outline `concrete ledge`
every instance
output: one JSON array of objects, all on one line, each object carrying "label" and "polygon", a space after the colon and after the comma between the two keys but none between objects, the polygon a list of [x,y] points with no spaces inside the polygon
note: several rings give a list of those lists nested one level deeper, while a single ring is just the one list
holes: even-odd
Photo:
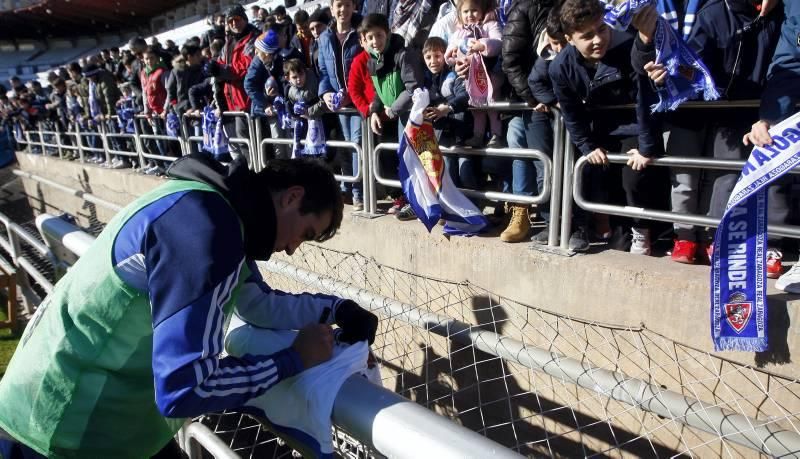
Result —
[{"label": "concrete ledge", "polygon": [[[358,252],[386,265],[427,276],[455,281],[467,280],[499,295],[521,303],[588,321],[625,326],[643,326],[680,343],[708,352],[712,351],[709,320],[709,267],[680,265],[665,258],[635,256],[611,250],[594,254],[566,257],[529,249],[529,244],[504,244],[497,237],[446,238],[437,226],[430,235],[418,222],[400,222],[390,217],[371,219],[354,216],[346,210],[346,217],[339,235],[325,245],[344,251]],[[94,194],[101,198],[123,205],[164,180],[126,171],[117,171],[35,155],[18,154],[21,169]],[[755,356],[766,370],[791,378],[800,374],[800,364],[772,362],[788,362],[791,350],[800,350],[800,328],[797,324],[800,296],[785,294],[774,289],[774,281],[769,282],[770,316],[768,320],[776,336],[772,337],[773,354]],[[25,187],[28,195],[40,198],[31,200],[31,207],[41,210],[44,205],[78,215],[83,225],[107,221],[112,213],[100,208],[87,210],[86,202],[25,179]],[[720,357],[744,364],[754,364],[754,355],[747,353],[719,353]]]}]

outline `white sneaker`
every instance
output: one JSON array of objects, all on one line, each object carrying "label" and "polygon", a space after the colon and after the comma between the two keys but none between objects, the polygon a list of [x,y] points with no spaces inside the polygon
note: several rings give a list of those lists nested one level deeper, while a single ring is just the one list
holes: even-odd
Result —
[{"label": "white sneaker", "polygon": [[775,287],[780,290],[787,292],[787,293],[800,294],[800,262],[798,262],[793,265],[791,269],[782,275],[776,282]]},{"label": "white sneaker", "polygon": [[630,251],[630,253],[640,255],[650,255],[651,251],[650,234],[650,230],[646,228],[631,227],[632,235],[632,241]]}]

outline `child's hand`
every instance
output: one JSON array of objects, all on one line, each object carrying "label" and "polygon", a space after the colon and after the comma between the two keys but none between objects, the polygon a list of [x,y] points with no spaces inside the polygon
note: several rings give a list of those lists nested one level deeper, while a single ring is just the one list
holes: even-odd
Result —
[{"label": "child's hand", "polygon": [[773,141],[768,131],[769,131],[770,126],[768,122],[761,120],[752,125],[752,130],[743,136],[743,144],[747,146],[752,145],[761,147],[772,144]]},{"label": "child's hand", "polygon": [[451,110],[448,104],[441,104],[436,107],[429,107],[426,111],[426,117],[432,121],[436,121],[442,118],[447,117]]},{"label": "child's hand", "polygon": [[269,86],[266,91],[266,95],[270,97],[275,97],[279,94],[278,93],[275,87]]},{"label": "child's hand", "polygon": [[648,44],[652,41],[655,32],[658,14],[654,5],[650,5],[634,15],[632,22],[633,27],[639,31],[639,36],[643,43]]},{"label": "child's hand", "polygon": [[473,39],[470,39],[468,43],[470,54],[483,52],[486,48],[486,47],[481,41]]},{"label": "child's hand", "polygon": [[533,109],[534,111],[542,113],[549,113],[550,109],[547,105],[542,103],[538,103]]},{"label": "child's hand", "polygon": [[334,93],[332,92],[328,92],[323,95],[323,99],[325,103],[330,111],[334,111],[333,100]]},{"label": "child's hand", "polygon": [[264,112],[267,117],[271,117],[275,116],[275,113],[272,107],[270,106],[269,106],[265,108]]},{"label": "child's hand", "polygon": [[391,108],[387,106],[388,107],[384,107],[384,112],[387,118],[392,119],[393,119],[397,116],[395,114],[391,109]]},{"label": "child's hand", "polygon": [[601,148],[597,148],[588,155],[587,154],[587,159],[590,164],[595,165],[605,165],[609,163],[607,156],[607,154],[605,150]]},{"label": "child's hand", "polygon": [[647,73],[649,78],[658,86],[663,86],[666,79],[667,73],[665,66],[662,64],[656,64],[652,61],[645,64],[644,69]]},{"label": "child's hand", "polygon": [[638,149],[632,149],[627,152],[629,158],[627,161],[627,165],[631,167],[635,171],[639,171],[643,170],[652,162],[652,158],[644,157],[646,156],[641,155]]},{"label": "child's hand", "polygon": [[379,115],[377,113],[373,113],[370,118],[370,125],[371,129],[374,134],[379,135],[382,133],[382,122]]}]

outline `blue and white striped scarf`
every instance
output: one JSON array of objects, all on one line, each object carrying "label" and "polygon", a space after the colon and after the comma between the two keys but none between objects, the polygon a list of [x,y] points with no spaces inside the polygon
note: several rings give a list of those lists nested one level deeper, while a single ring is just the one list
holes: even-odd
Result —
[{"label": "blue and white striped scarf", "polygon": [[755,352],[767,351],[769,347],[767,330],[768,306],[766,295],[767,190],[769,185],[800,164],[800,112],[770,129],[773,144],[753,149],[729,198],[726,209],[715,235],[713,247],[711,279],[711,321],[712,337],[716,351],[732,350]]},{"label": "blue and white striped scarf", "polygon": [[659,13],[669,24],[676,32],[679,32],[680,22],[679,17],[683,13],[684,23],[682,37],[684,41],[688,41],[689,36],[694,25],[697,13],[704,0],[688,0],[685,11],[678,11],[673,0],[657,0],[657,9]]},{"label": "blue and white striped scarf", "polygon": [[[702,96],[706,101],[719,99],[719,95],[710,72],[694,51],[687,46],[667,19],[660,17],[657,22],[655,34],[656,63],[664,65],[668,73],[665,83],[656,90],[660,101],[651,107],[653,112],[674,111],[683,102]],[[605,4],[604,22],[616,30],[625,31],[629,28],[635,14],[652,4],[656,0],[602,0]],[[701,0],[690,0],[689,7],[696,8]]]}]

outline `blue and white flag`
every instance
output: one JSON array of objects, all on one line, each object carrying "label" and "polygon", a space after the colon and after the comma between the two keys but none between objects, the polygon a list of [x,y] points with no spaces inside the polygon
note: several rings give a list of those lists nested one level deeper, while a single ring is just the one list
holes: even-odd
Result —
[{"label": "blue and white flag", "polygon": [[427,90],[417,88],[413,92],[411,113],[398,149],[399,163],[399,174],[405,195],[416,214],[429,231],[443,218],[445,222],[444,233],[452,235],[473,235],[481,232],[489,225],[482,212],[458,190],[445,170],[443,157],[439,149],[431,122],[424,120],[423,112],[429,104],[429,94]]},{"label": "blue and white flag", "polygon": [[764,351],[768,349],[767,327],[766,274],[767,211],[767,187],[800,163],[800,112],[770,129],[773,143],[762,148],[757,147],[753,149],[731,194],[724,214],[715,235],[711,277],[711,326],[715,350]]},{"label": "blue and white flag", "polygon": [[[654,42],[656,53],[655,63],[664,65],[668,74],[664,84],[656,89],[659,102],[650,107],[654,113],[674,110],[685,101],[697,98],[699,94],[707,101],[719,99],[719,95],[710,72],[695,52],[685,44],[682,38],[666,19],[659,17],[656,26]],[[655,3],[655,0],[603,0],[605,8],[604,22],[615,30],[626,31],[630,26],[635,15],[641,10]],[[690,2],[692,8],[697,8],[696,2]]]}]

